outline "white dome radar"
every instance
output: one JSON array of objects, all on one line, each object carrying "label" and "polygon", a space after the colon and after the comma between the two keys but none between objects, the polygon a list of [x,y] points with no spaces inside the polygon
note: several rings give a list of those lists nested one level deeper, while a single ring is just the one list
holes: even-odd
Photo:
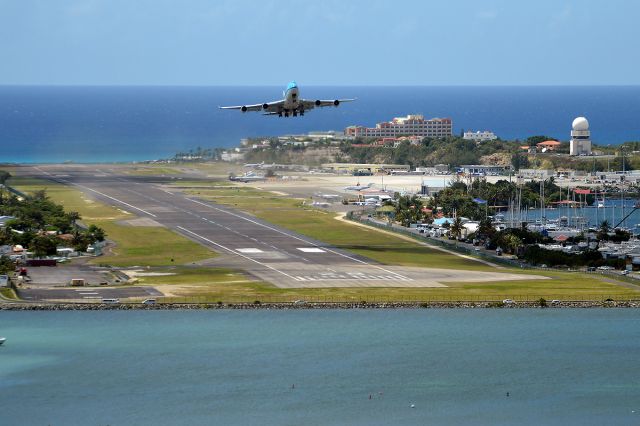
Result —
[{"label": "white dome radar", "polygon": [[589,130],[589,124],[588,120],[584,117],[578,117],[573,120],[572,126],[572,130],[577,131],[585,131]]}]

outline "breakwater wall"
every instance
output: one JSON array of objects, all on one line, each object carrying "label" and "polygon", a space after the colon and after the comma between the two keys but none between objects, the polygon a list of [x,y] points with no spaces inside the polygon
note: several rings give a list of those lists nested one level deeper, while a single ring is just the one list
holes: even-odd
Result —
[{"label": "breakwater wall", "polygon": [[175,303],[161,303],[154,305],[147,305],[130,303],[114,304],[84,303],[0,303],[0,311],[43,311],[86,310],[200,310],[213,309],[246,310],[264,309],[272,310],[307,309],[520,309],[525,308],[529,309],[588,308],[640,308],[640,302],[622,301],[573,301],[561,302],[542,306],[537,302],[518,302],[506,304],[498,302],[464,302],[438,302],[406,303],[402,302],[366,303],[306,303],[302,304],[288,303],[193,303],[189,304]]}]

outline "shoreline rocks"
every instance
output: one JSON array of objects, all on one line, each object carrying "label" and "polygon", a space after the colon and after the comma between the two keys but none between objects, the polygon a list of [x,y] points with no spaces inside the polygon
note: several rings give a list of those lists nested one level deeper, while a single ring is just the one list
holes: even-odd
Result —
[{"label": "shoreline rocks", "polygon": [[154,305],[145,305],[138,303],[123,303],[115,305],[110,304],[88,303],[0,303],[0,311],[26,311],[107,310],[200,310],[215,309],[238,310],[258,310],[321,309],[517,309],[528,308],[547,309],[570,308],[640,308],[640,301],[571,301],[561,302],[543,307],[537,302],[516,302],[508,304],[502,304],[494,302],[461,302],[382,302],[370,303],[354,302],[316,303],[308,302],[303,304],[289,303],[184,303],[161,303]]}]

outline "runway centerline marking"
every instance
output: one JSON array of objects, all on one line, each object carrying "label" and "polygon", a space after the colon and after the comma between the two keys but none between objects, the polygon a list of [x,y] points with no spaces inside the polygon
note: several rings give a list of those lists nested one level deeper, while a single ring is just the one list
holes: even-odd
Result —
[{"label": "runway centerline marking", "polygon": [[[275,228],[243,216],[226,210],[215,207],[211,205],[192,198],[184,197],[188,200],[214,210],[234,216],[257,225],[271,230],[303,242],[312,246],[319,247],[317,244]],[[388,270],[377,265],[374,265],[362,260],[353,257],[325,247],[322,247],[327,251],[359,263],[376,268],[405,280],[412,280],[412,279],[395,272]]]}]

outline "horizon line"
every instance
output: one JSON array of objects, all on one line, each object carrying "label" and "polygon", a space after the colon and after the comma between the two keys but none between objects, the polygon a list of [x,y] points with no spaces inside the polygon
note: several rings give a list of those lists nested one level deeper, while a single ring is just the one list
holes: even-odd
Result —
[{"label": "horizon line", "polygon": [[[432,88],[439,87],[478,87],[497,88],[520,87],[640,87],[640,83],[632,84],[431,84],[329,84],[302,84],[301,87],[389,87],[387,88],[428,87]],[[55,83],[51,84],[29,83],[0,83],[0,87],[195,87],[281,87],[286,85],[286,83],[280,84],[175,84],[59,84]]]}]

